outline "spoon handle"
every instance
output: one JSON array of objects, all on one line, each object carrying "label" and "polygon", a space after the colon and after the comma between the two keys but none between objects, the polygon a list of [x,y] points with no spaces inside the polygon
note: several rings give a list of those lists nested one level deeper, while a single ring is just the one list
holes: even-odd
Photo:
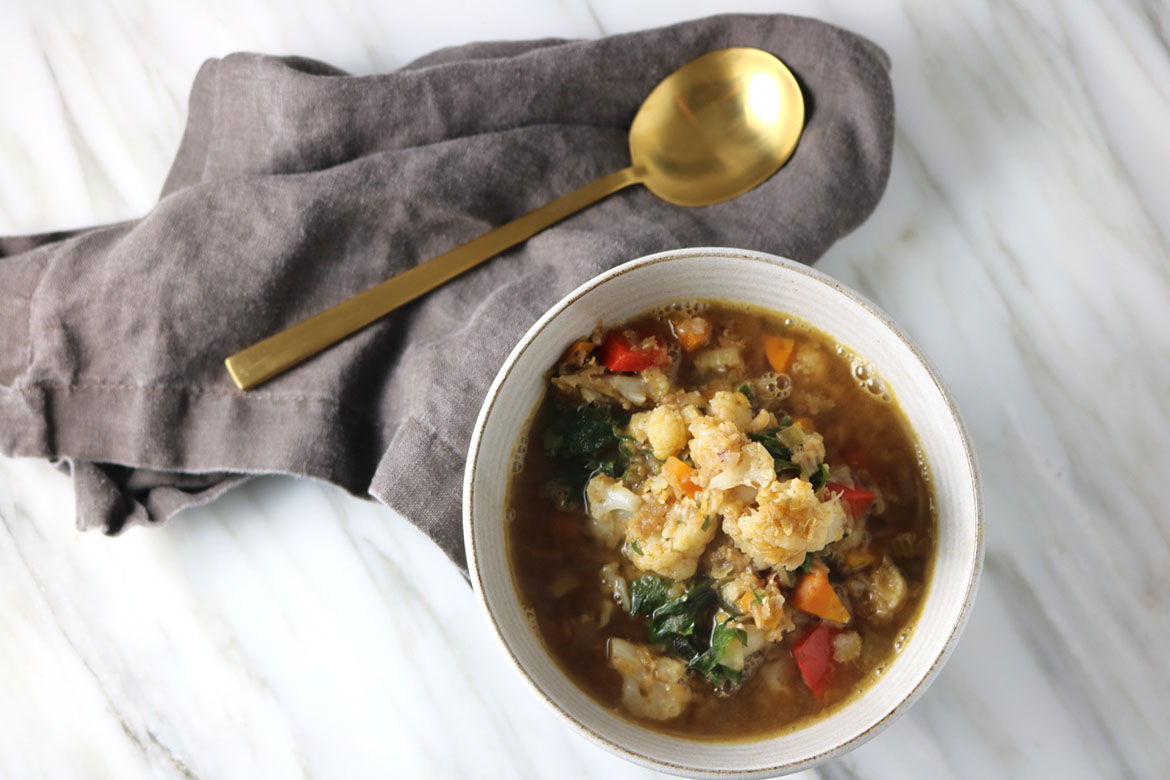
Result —
[{"label": "spoon handle", "polygon": [[247,390],[274,377],[362,328],[402,305],[418,297],[497,254],[518,244],[558,221],[625,187],[640,182],[640,176],[631,166],[601,178],[455,248],[418,265],[228,357],[224,363],[238,388]]}]

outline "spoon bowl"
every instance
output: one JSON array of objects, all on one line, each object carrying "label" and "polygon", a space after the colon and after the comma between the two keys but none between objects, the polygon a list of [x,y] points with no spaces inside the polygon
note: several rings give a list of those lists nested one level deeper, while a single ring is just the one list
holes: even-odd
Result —
[{"label": "spoon bowl", "polygon": [[566,217],[627,186],[643,182],[656,196],[680,206],[705,206],[731,199],[756,187],[781,168],[793,154],[804,125],[804,101],[795,77],[776,56],[758,49],[737,47],[712,51],[684,65],[662,80],[645,99],[631,126],[629,138],[632,165],[582,187],[508,223],[379,284],[228,357],[224,363],[239,389],[247,390],[269,380],[401,306]]},{"label": "spoon bowl", "polygon": [[646,97],[631,126],[629,137],[632,166],[640,181],[656,196],[680,206],[704,206],[732,199],[760,185],[784,165],[795,149],[804,124],[804,103],[800,87],[790,70],[775,56],[754,48],[730,48],[711,52],[681,67],[665,79]]}]

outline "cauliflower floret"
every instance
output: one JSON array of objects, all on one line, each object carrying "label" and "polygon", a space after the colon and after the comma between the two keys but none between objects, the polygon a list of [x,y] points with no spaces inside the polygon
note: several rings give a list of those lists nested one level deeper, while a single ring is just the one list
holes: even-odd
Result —
[{"label": "cauliflower floret", "polygon": [[798,348],[789,368],[790,373],[811,378],[820,378],[826,376],[828,369],[828,363],[824,351],[820,347],[807,342],[802,342]]},{"label": "cauliflower floret", "polygon": [[798,466],[807,474],[815,473],[825,458],[825,449],[823,437],[818,433],[809,433],[805,437],[803,442],[799,448],[793,450],[791,457],[791,462]]},{"label": "cauliflower floret", "polygon": [[706,554],[703,568],[708,575],[718,580],[722,580],[750,569],[751,565],[751,559],[729,540],[725,538],[717,545],[711,548]]},{"label": "cauliflower floret", "polygon": [[723,529],[752,560],[757,568],[777,567],[790,570],[800,566],[807,553],[817,551],[843,536],[847,514],[836,497],[822,503],[818,500],[809,482],[797,478],[782,482],[773,481],[759,490],[757,496],[758,507],[739,514],[727,512],[723,516]]},{"label": "cauliflower floret", "polygon": [[733,424],[738,428],[745,429],[752,423],[752,412],[751,403],[743,393],[723,391],[716,392],[709,403],[710,415]]},{"label": "cauliflower floret", "polygon": [[610,665],[622,676],[622,701],[627,710],[635,715],[656,720],[667,720],[680,716],[690,702],[692,694],[686,680],[686,665],[678,660],[655,655],[648,647],[634,644],[619,638],[612,638],[609,642]]},{"label": "cauliflower floret", "polygon": [[[846,584],[847,590],[855,597],[854,601],[865,615],[877,622],[889,621],[901,608],[907,595],[907,585],[900,569],[886,556],[869,577],[859,576],[850,579]],[[866,587],[859,588],[854,584],[859,580]]]},{"label": "cauliflower floret", "polygon": [[778,423],[776,416],[771,412],[767,410],[761,410],[750,422],[745,429],[748,433],[758,433],[767,429],[777,427]]},{"label": "cauliflower floret", "polygon": [[603,565],[599,571],[599,577],[602,592],[608,596],[616,603],[624,609],[629,609],[631,603],[629,593],[628,583],[621,573],[621,566],[616,560]]},{"label": "cauliflower floret", "polygon": [[587,403],[599,404],[616,403],[626,410],[644,405],[651,393],[652,387],[642,375],[615,374],[594,363],[589,363],[575,372],[551,378],[554,387],[569,398],[578,398]]},{"label": "cauliflower floret", "polygon": [[862,639],[856,631],[847,631],[839,634],[833,638],[833,660],[838,663],[849,663],[860,657],[862,646]]},{"label": "cauliflower floret", "polygon": [[670,379],[662,369],[652,366],[641,373],[641,378],[644,382],[650,399],[656,403],[660,403],[675,390]]},{"label": "cauliflower floret", "polygon": [[673,483],[669,480],[665,474],[661,473],[644,478],[638,490],[643,498],[662,504],[666,503],[679,495],[678,491]]},{"label": "cauliflower floret", "polygon": [[628,611],[631,604],[628,581],[622,576],[621,566],[616,560],[603,565],[599,571],[599,581],[601,592],[605,597],[601,603],[598,616],[598,627],[603,627],[608,624],[615,610],[615,606]]},{"label": "cauliflower floret", "polygon": [[738,455],[748,440],[741,431],[732,424],[715,418],[700,414],[692,414],[688,428],[692,437],[689,443],[689,451],[693,463],[707,479],[722,471],[729,456]]},{"label": "cauliflower floret", "polygon": [[700,556],[717,531],[718,523],[700,511],[694,500],[685,499],[667,504],[645,501],[641,509],[630,518],[626,526],[626,542],[622,552],[641,570],[654,572],[674,580],[684,580],[695,574]]},{"label": "cauliflower floret", "polygon": [[785,599],[775,578],[762,579],[755,573],[749,570],[741,573],[721,586],[722,597],[750,617],[768,641],[779,641],[785,632],[792,630],[794,626],[791,616],[785,606]]},{"label": "cauliflower floret", "polygon": [[710,348],[696,353],[693,362],[695,369],[704,374],[725,374],[738,375],[742,373],[745,367],[740,349],[735,346],[724,346],[726,347]]},{"label": "cauliflower floret", "polygon": [[665,406],[658,406],[647,412],[639,412],[632,416],[629,425],[629,433],[636,439],[650,444],[655,458],[662,460],[681,451],[687,444],[688,435],[687,426],[682,413],[677,409]]},{"label": "cauliflower floret", "polygon": [[[722,471],[711,478],[708,484],[711,489],[728,490],[742,486],[758,489],[775,480],[776,473],[773,459],[764,446],[755,442],[749,442],[738,452],[729,452]],[[751,500],[753,496],[752,491],[748,491],[747,497],[739,496],[744,500]]]},{"label": "cauliflower floret", "polygon": [[626,526],[628,518],[643,506],[643,499],[624,486],[619,480],[600,474],[593,477],[586,486],[586,497],[590,519],[588,526],[589,533],[596,539],[607,547],[614,548],[620,543],[626,532]]},{"label": "cauliflower floret", "polygon": [[756,490],[775,478],[774,459],[761,444],[749,441],[742,431],[732,423],[697,413],[691,416],[689,452],[698,472],[693,481],[704,489],[705,510],[709,512],[723,512],[730,505],[738,505],[754,501]]}]

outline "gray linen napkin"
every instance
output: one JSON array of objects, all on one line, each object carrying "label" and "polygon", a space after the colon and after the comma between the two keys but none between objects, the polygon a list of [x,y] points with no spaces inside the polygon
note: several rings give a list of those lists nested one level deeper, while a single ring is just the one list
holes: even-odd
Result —
[{"label": "gray linen napkin", "polygon": [[[130,523],[158,523],[186,506],[207,502],[252,474],[275,473],[311,476],[383,501],[430,535],[459,567],[465,566],[460,521],[461,471],[474,417],[496,370],[525,329],[566,292],[601,271],[645,253],[691,245],[726,245],[765,250],[810,263],[872,212],[887,182],[893,135],[893,102],[885,53],[867,40],[815,20],[784,16],[723,16],[599,40],[475,44],[436,52],[395,73],[354,78],[317,61],[239,54],[205,63],[194,82],[186,130],[157,207],[140,220],[70,233],[0,239],[0,452],[52,459],[70,469],[76,486],[78,526],[115,533]],[[704,52],[733,45],[761,47],[782,57],[803,84],[810,110],[801,143],[789,164],[757,190],[724,204],[694,210],[667,205],[640,187],[622,192],[548,230],[251,393],[236,391],[221,362],[225,356],[300,319],[628,163],[626,130],[643,97],[666,74]]]}]

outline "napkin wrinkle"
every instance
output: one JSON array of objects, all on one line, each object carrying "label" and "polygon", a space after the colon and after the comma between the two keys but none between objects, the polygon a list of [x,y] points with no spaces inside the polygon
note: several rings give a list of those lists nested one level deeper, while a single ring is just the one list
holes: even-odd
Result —
[{"label": "napkin wrinkle", "polygon": [[[887,182],[893,138],[893,105],[887,57],[870,42],[822,22],[797,17],[728,15],[591,41],[488,42],[433,52],[390,74],[356,77],[310,59],[239,53],[203,64],[191,89],[188,121],[157,205],[143,219],[78,231],[0,239],[0,452],[54,460],[73,475],[79,526],[115,533],[130,525],[158,523],[187,506],[203,504],[257,474],[305,475],[384,502],[432,537],[457,565],[464,566],[460,511],[463,461],[478,407],[496,371],[522,333],[563,294],[626,259],[679,246],[726,245],[772,252],[810,263],[872,212]],[[248,394],[235,389],[222,364],[224,356],[629,163],[627,126],[650,88],[676,67],[708,51],[730,45],[755,46],[777,53],[795,73],[812,109],[796,152],[779,174],[735,200],[693,210],[672,206],[638,186],[613,195],[459,277]]]},{"label": "napkin wrinkle", "polygon": [[139,469],[115,464],[82,462],[67,460],[61,464],[72,477],[78,510],[77,527],[81,530],[100,529],[112,534],[118,533],[126,525],[154,525],[184,508],[206,504],[252,476],[227,472],[211,472],[196,474]]},{"label": "napkin wrinkle", "polygon": [[535,51],[563,45],[573,41],[559,38],[546,38],[521,41],[498,41],[476,42],[448,47],[425,54],[404,65],[400,70],[405,71],[419,70],[449,64],[453,62],[479,62],[519,56]]}]

